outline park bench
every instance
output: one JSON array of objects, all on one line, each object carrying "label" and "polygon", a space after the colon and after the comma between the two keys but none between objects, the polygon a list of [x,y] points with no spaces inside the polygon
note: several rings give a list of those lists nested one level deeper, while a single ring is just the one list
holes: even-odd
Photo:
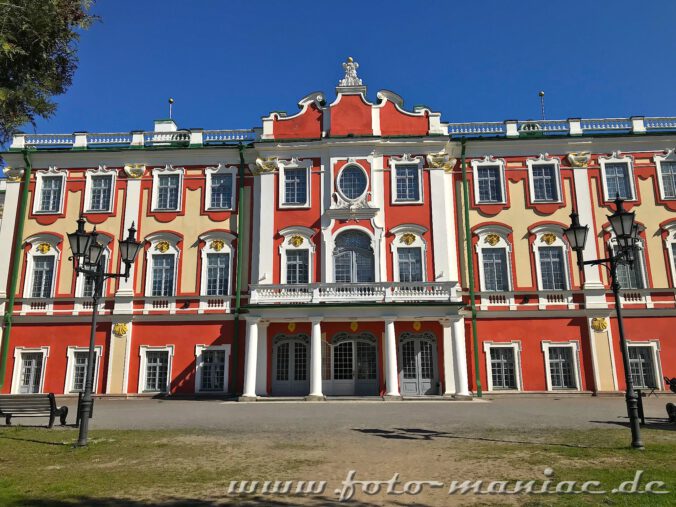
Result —
[{"label": "park bench", "polygon": [[[669,402],[671,403],[667,403],[666,408],[670,423],[671,422],[676,422],[676,404]],[[671,379],[665,376],[664,378],[665,382],[669,385],[671,391],[676,393],[676,377],[671,378]]]},{"label": "park bench", "polygon": [[5,417],[6,425],[11,425],[11,421],[12,417],[49,417],[49,428],[53,427],[56,416],[59,416],[61,425],[65,425],[68,412],[68,407],[64,407],[57,408],[55,397],[53,393],[47,394],[22,394],[0,395],[0,416]]}]

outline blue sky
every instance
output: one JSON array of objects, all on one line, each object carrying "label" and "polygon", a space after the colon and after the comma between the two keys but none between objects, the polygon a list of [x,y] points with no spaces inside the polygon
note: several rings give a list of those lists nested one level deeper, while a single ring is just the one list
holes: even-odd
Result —
[{"label": "blue sky", "polygon": [[38,132],[108,132],[151,129],[153,119],[167,117],[167,98],[175,98],[174,116],[181,128],[248,128],[260,125],[260,117],[274,110],[297,111],[297,101],[311,91],[324,90],[330,100],[342,72],[341,63],[348,56],[354,56],[371,100],[379,89],[389,89],[403,96],[407,109],[420,103],[442,112],[443,121],[478,121],[539,118],[538,90],[545,90],[548,119],[573,117],[676,116],[676,39],[673,24],[676,14],[676,2],[670,1],[482,1],[462,2],[426,0],[352,1],[273,1],[99,0],[93,11],[103,19],[82,35],[79,50],[80,64],[72,86],[66,94],[57,98],[59,107],[54,118],[38,121]]}]

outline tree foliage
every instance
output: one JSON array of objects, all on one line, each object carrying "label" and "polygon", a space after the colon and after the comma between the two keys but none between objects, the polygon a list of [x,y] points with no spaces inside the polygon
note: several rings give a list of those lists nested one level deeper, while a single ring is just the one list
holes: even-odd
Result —
[{"label": "tree foliage", "polygon": [[0,0],[0,144],[5,144],[20,127],[28,122],[34,125],[37,117],[47,118],[54,114],[56,107],[53,97],[65,92],[71,84],[78,62],[76,49],[80,31],[89,27],[96,18],[88,12],[93,0]]}]

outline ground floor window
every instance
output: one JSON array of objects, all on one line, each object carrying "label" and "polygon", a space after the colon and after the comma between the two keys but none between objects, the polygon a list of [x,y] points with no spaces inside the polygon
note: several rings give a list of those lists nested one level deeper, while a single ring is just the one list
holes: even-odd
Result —
[{"label": "ground floor window", "polygon": [[42,347],[32,349],[16,348],[14,354],[14,368],[12,380],[11,392],[19,394],[31,394],[43,392],[46,363],[49,351],[49,347]]},{"label": "ground floor window", "polygon": [[542,343],[547,374],[547,386],[549,390],[557,390],[580,389],[578,355],[579,345],[575,341],[559,343],[545,341]]},{"label": "ground floor window", "polygon": [[171,378],[171,361],[173,354],[173,347],[149,347],[141,346],[141,367],[139,383],[139,392],[158,392],[163,393],[168,392]]},{"label": "ground floor window", "polygon": [[486,365],[488,390],[521,390],[520,353],[520,342],[516,341],[511,342],[484,342],[484,349],[486,360]]},{"label": "ground floor window", "polygon": [[636,345],[628,344],[628,350],[630,369],[632,380],[635,388],[649,389],[653,389],[657,387],[656,374],[657,369],[656,360],[656,347],[652,345]]},{"label": "ground floor window", "polygon": [[[64,393],[75,393],[84,391],[88,358],[89,353],[87,348],[83,347],[68,347],[67,355],[68,361],[66,372],[66,380]],[[98,346],[95,349],[95,355],[96,359],[94,364],[93,385],[93,392],[97,392],[98,368],[102,351],[102,347]]]}]

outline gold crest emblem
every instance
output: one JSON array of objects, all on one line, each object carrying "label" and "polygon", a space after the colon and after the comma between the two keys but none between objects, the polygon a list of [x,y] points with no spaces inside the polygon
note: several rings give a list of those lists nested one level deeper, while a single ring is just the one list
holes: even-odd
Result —
[{"label": "gold crest emblem", "polygon": [[597,317],[598,318],[593,318],[591,322],[591,326],[594,331],[599,332],[606,330],[608,326],[607,321],[605,318],[601,318]]},{"label": "gold crest emblem", "polygon": [[41,253],[44,254],[48,253],[51,249],[51,245],[47,243],[41,243],[37,246],[37,250]]},{"label": "gold crest emblem", "polygon": [[156,244],[155,249],[160,252],[163,253],[167,252],[169,250],[170,246],[168,241],[164,240],[160,241]]},{"label": "gold crest emblem", "polygon": [[298,247],[303,244],[304,240],[302,236],[298,235],[294,235],[289,239],[288,243],[294,246],[294,247]]},{"label": "gold crest emblem", "polygon": [[400,242],[401,242],[407,245],[411,245],[415,240],[416,238],[414,234],[410,233],[406,233],[401,236]]},{"label": "gold crest emblem", "polygon": [[412,326],[415,331],[419,331],[421,329],[422,325],[420,321],[414,321]]},{"label": "gold crest emblem", "polygon": [[215,250],[215,251],[219,252],[224,248],[225,244],[223,240],[216,239],[218,240],[213,240],[211,243],[211,249]]},{"label": "gold crest emblem", "polygon": [[296,328],[296,323],[294,322],[289,322],[287,328],[289,332],[294,332]]},{"label": "gold crest emblem", "polygon": [[118,337],[121,337],[127,334],[128,328],[127,324],[125,323],[115,323],[113,327],[113,334]]},{"label": "gold crest emblem", "polygon": [[356,332],[357,331],[359,326],[358,322],[354,321],[350,323],[350,329],[354,332]]},{"label": "gold crest emblem", "polygon": [[491,234],[487,234],[485,238],[485,242],[489,244],[490,246],[494,246],[500,241],[500,237],[499,235],[494,233],[489,233]]},{"label": "gold crest emblem", "polygon": [[556,235],[552,233],[546,233],[542,235],[541,240],[543,242],[548,245],[552,245],[556,240]]}]

